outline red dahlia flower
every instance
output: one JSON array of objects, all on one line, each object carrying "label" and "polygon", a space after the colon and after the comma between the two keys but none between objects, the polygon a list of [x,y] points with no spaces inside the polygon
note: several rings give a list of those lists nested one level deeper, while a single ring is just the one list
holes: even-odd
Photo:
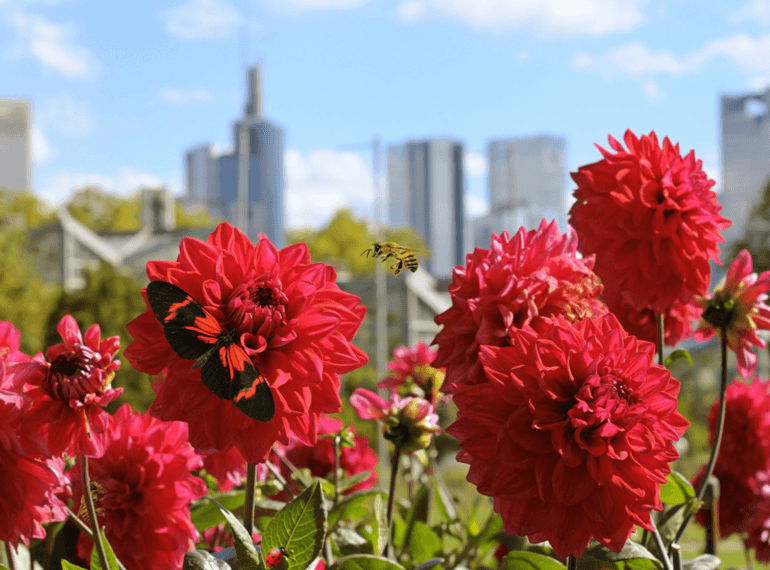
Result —
[{"label": "red dahlia flower", "polygon": [[[144,570],[148,568],[181,569],[184,554],[193,547],[197,534],[190,518],[189,503],[206,495],[205,482],[189,473],[201,466],[202,462],[187,441],[187,426],[180,422],[161,422],[148,414],[132,413],[130,405],[124,404],[111,418],[104,456],[89,461],[91,480],[101,485],[105,492],[97,504],[101,526],[105,528],[107,538],[117,557],[128,570]],[[93,543],[81,533],[78,543],[78,554],[88,561]],[[82,499],[82,480],[78,461],[73,475],[76,503]]]},{"label": "red dahlia flower", "polygon": [[390,372],[389,376],[381,380],[377,387],[381,389],[392,389],[404,388],[404,394],[428,399],[434,406],[438,400],[438,393],[443,383],[445,375],[443,369],[437,369],[432,366],[437,354],[437,349],[432,349],[422,341],[415,346],[399,346],[393,352],[393,360],[388,363],[387,367]]},{"label": "red dahlia flower", "polygon": [[221,492],[225,492],[230,490],[235,486],[240,485],[246,477],[247,472],[246,461],[236,447],[234,447],[225,452],[219,452],[202,456],[203,463],[203,467],[208,474],[215,478]]},{"label": "red dahlia flower", "polygon": [[53,467],[44,437],[28,424],[26,415],[33,404],[32,399],[22,392],[22,379],[14,373],[4,361],[0,358],[0,540],[17,547],[19,540],[28,545],[31,538],[45,538],[45,531],[42,525],[49,522],[65,520],[67,515],[64,505],[53,493],[59,486],[59,477]]},{"label": "red dahlia flower", "polygon": [[732,223],[718,214],[721,208],[711,187],[715,184],[702,169],[702,161],[695,159],[694,150],[682,159],[679,148],[666,137],[661,147],[654,132],[639,138],[628,129],[623,137],[628,150],[610,135],[609,142],[615,154],[596,145],[604,157],[601,161],[581,167],[571,175],[578,188],[573,192],[576,200],[570,211],[570,222],[578,233],[580,251],[584,254],[596,254],[595,270],[610,297],[622,291],[634,309],[664,312],[676,302],[688,304],[695,294],[705,295],[710,279],[710,259],[718,262],[718,243],[725,242],[720,232]]},{"label": "red dahlia flower", "polygon": [[441,390],[450,394],[465,385],[474,385],[487,381],[478,358],[480,346],[510,346],[510,332],[543,317],[562,315],[570,321],[606,313],[606,307],[597,300],[602,289],[593,270],[593,257],[578,259],[576,254],[577,236],[571,227],[562,235],[555,221],[548,225],[544,219],[537,230],[527,231],[522,227],[512,238],[505,231],[499,236],[492,234],[489,251],[478,248],[466,257],[466,267],[455,267],[449,290],[453,306],[433,320],[444,328],[435,336],[434,344],[438,344],[438,354],[432,366],[446,368],[446,380]]},{"label": "red dahlia flower", "polygon": [[756,511],[747,530],[747,534],[744,538],[744,544],[747,549],[755,548],[755,557],[757,561],[766,563],[770,562],[770,472],[766,471],[758,472],[756,479],[759,502],[757,506]]},{"label": "red dahlia flower", "polygon": [[178,357],[166,340],[162,327],[150,309],[129,323],[128,329],[134,339],[124,353],[137,370],[156,375],[166,368],[166,377],[157,385],[157,397],[150,411],[158,419],[186,421],[189,426],[190,440],[197,452],[204,454],[226,451],[235,445],[246,461],[253,464],[264,460],[276,440],[287,445],[291,433],[307,445],[314,445],[319,416],[341,410],[339,374],[356,369],[368,362],[365,353],[350,343],[367,311],[358,297],[341,291],[335,283],[336,270],[321,263],[312,263],[306,244],[292,245],[279,251],[264,235],[255,246],[245,235],[226,223],[222,223],[205,242],[189,238],[183,238],[177,262],[153,261],[147,264],[148,278],[172,283],[194,297],[227,329],[239,331],[238,342],[264,377],[275,400],[275,414],[271,421],[263,423],[252,420],[239,411],[231,401],[218,398],[203,384],[199,369],[191,369],[191,362]]},{"label": "red dahlia flower", "polygon": [[615,552],[620,551],[636,524],[651,530],[650,509],[662,509],[658,491],[678,454],[673,445],[689,424],[676,410],[679,384],[666,369],[653,363],[654,346],[627,334],[612,314],[571,323],[559,316],[512,332],[513,347],[482,347],[481,360],[490,381],[480,385],[464,387],[453,395],[458,408],[457,420],[446,431],[460,440],[461,450],[457,459],[470,465],[468,480],[477,486],[479,493],[493,497],[495,510],[501,514],[507,534],[527,535],[532,543],[548,540],[561,559],[571,554],[579,558],[592,537]]},{"label": "red dahlia flower", "polygon": [[21,362],[26,362],[30,360],[29,356],[20,351],[20,339],[21,333],[9,321],[2,321],[0,324],[0,360],[4,360],[10,364]]},{"label": "red dahlia flower", "polygon": [[30,421],[34,421],[41,425],[52,453],[57,456],[65,453],[71,456],[81,454],[91,457],[99,457],[103,452],[104,432],[110,416],[102,408],[122,394],[123,388],[108,388],[121,362],[113,359],[120,347],[119,337],[115,336],[100,340],[100,328],[98,324],[92,325],[86,332],[84,339],[74,318],[67,314],[56,326],[64,342],[48,348],[45,360],[40,353],[28,362],[17,365],[17,369],[29,387],[28,393],[34,400]]},{"label": "red dahlia flower", "polygon": [[770,308],[763,302],[768,299],[767,293],[770,288],[770,270],[758,275],[752,272],[752,260],[748,251],[742,250],[731,265],[725,278],[716,288],[711,298],[695,297],[703,310],[702,319],[696,332],[696,340],[703,341],[711,339],[715,334],[721,336],[721,328],[725,327],[728,347],[735,352],[737,359],[737,369],[743,378],[748,378],[757,367],[757,356],[749,346],[754,345],[761,349],[767,348],[766,342],[756,334],[757,329],[770,330]]},{"label": "red dahlia flower", "polygon": [[[720,538],[726,538],[733,534],[741,535],[747,532],[760,504],[760,498],[757,492],[757,482],[754,476],[746,474],[735,475],[735,470],[730,470],[718,462],[712,474],[719,480],[720,497],[718,502],[719,534]],[[695,519],[698,524],[705,527],[707,514],[706,510],[702,509],[696,513]],[[706,468],[705,464],[694,477],[691,482],[695,488],[699,486]]]},{"label": "red dahlia flower", "polygon": [[[339,433],[343,426],[342,421],[324,415],[319,421],[318,430],[319,439],[314,446],[307,446],[295,440],[288,446],[276,446],[276,452],[283,455],[296,467],[300,469],[307,468],[315,477],[325,477],[334,472],[335,462],[335,455],[333,439],[325,436]],[[366,480],[347,490],[345,494],[360,490],[373,488],[378,479],[376,469],[378,459],[376,454],[369,444],[369,440],[365,436],[355,435],[355,429],[351,426],[347,429],[352,432],[354,447],[341,446],[339,466],[347,477],[370,470],[370,475]],[[274,457],[273,462],[279,469],[284,477],[288,479],[291,475],[289,468],[278,458]]]}]

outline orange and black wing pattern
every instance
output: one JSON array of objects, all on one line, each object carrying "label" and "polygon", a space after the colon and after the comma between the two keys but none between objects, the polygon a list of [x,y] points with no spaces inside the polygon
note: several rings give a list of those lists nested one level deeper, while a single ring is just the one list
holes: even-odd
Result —
[{"label": "orange and black wing pattern", "polygon": [[236,330],[224,330],[215,317],[190,295],[180,288],[168,282],[157,280],[147,285],[147,296],[150,306],[163,327],[165,336],[174,352],[182,358],[195,361],[191,368],[202,368],[201,378],[205,385],[218,397],[232,401],[241,411],[251,418],[261,422],[270,421],[274,414],[274,402],[272,394],[264,378],[254,366],[244,349],[236,342],[238,335]]}]

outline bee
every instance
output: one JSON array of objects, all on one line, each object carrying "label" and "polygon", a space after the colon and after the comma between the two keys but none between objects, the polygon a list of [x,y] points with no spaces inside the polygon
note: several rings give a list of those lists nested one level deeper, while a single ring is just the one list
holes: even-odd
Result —
[{"label": "bee", "polygon": [[374,259],[380,259],[384,262],[390,258],[396,261],[389,269],[393,272],[394,276],[398,276],[404,267],[415,273],[418,267],[418,262],[414,252],[430,253],[426,251],[404,247],[394,242],[385,242],[383,243],[375,242],[372,247],[361,253],[367,255],[371,254]]}]

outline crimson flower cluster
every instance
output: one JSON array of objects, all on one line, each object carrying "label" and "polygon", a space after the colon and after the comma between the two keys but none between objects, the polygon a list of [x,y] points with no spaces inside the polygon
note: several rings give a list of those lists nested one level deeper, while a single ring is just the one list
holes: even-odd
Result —
[{"label": "crimson flower cluster", "polygon": [[716,195],[711,189],[715,182],[707,177],[693,151],[682,157],[679,148],[666,137],[660,145],[655,132],[638,137],[628,129],[624,137],[626,148],[610,135],[609,142],[614,153],[596,145],[604,158],[598,162],[581,167],[571,175],[578,188],[574,192],[576,201],[570,211],[570,223],[577,231],[580,251],[585,255],[596,255],[594,270],[605,288],[604,300],[626,329],[646,340],[655,341],[654,313],[665,313],[665,342],[672,345],[692,334],[690,322],[696,308],[694,295],[706,295],[711,273],[709,261],[718,261],[718,244],[725,241],[719,232],[732,224],[720,215]]},{"label": "crimson flower cluster", "polygon": [[288,446],[291,434],[306,445],[315,445],[319,419],[322,414],[338,412],[341,408],[339,375],[353,370],[367,363],[367,356],[350,342],[367,312],[358,297],[345,293],[335,284],[336,274],[332,267],[312,262],[306,244],[297,244],[279,250],[263,235],[255,246],[243,233],[223,222],[205,242],[189,238],[183,239],[177,261],[152,261],[146,266],[149,279],[170,282],[194,297],[216,318],[225,330],[238,330],[238,341],[269,386],[275,402],[275,416],[267,423],[255,422],[236,409],[231,401],[218,398],[202,383],[200,369],[191,369],[191,362],[180,358],[171,348],[155,315],[149,308],[127,326],[133,340],[124,353],[136,369],[154,375],[165,370],[165,377],[156,384],[157,397],[150,412],[159,419],[188,422],[190,441],[199,454],[224,452],[235,446],[246,461],[255,464],[264,460],[276,441]]}]

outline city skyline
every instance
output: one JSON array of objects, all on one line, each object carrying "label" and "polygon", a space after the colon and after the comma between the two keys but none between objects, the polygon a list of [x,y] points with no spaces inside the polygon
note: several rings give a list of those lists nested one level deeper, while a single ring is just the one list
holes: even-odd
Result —
[{"label": "city skyline", "polygon": [[123,195],[143,185],[167,184],[177,196],[184,190],[183,152],[198,141],[211,141],[213,152],[226,152],[231,145],[230,121],[241,114],[245,67],[259,61],[263,62],[266,109],[286,129],[286,226],[321,226],[335,209],[349,205],[358,216],[370,217],[373,209],[371,152],[367,141],[378,135],[385,146],[401,141],[444,137],[464,142],[467,180],[466,211],[472,218],[489,211],[484,153],[489,140],[550,134],[566,138],[567,171],[602,158],[593,143],[607,147],[607,134],[620,139],[627,127],[640,134],[653,130],[694,151],[719,186],[719,102],[721,95],[763,90],[770,78],[770,1],[756,0],[703,4],[604,0],[586,0],[577,14],[562,0],[460,3],[444,0],[168,0],[91,8],[84,0],[5,1],[0,16],[0,72],[5,78],[0,98],[33,101],[34,189],[52,202],[61,202],[77,187],[91,183]]}]

